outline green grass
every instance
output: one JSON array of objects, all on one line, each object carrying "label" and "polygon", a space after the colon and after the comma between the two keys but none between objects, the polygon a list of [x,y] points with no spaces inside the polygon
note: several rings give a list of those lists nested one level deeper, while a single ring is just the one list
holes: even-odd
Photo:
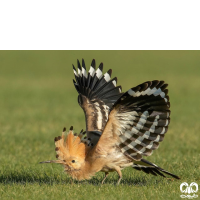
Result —
[{"label": "green grass", "polygon": [[[181,199],[180,185],[183,181],[189,183],[194,182],[200,184],[200,125],[199,121],[200,107],[200,51],[195,51],[0,51],[0,58],[0,158],[0,199],[60,199],[114,199]],[[72,124],[77,132],[86,127],[84,115],[77,102],[77,93],[72,83],[73,75],[71,65],[76,63],[77,58],[84,58],[88,67],[92,59],[96,59],[97,63],[104,62],[104,71],[113,68],[113,77],[118,76],[118,83],[122,85],[124,91],[145,81],[149,80],[162,79],[169,83],[169,92],[171,104],[171,122],[164,141],[148,160],[181,177],[181,180],[164,179],[150,175],[128,168],[123,171],[123,179],[120,186],[115,185],[118,178],[117,173],[111,173],[103,186],[100,182],[105,174],[99,173],[90,181],[74,182],[64,173],[61,166],[50,164],[37,164],[41,161],[55,159],[54,142],[54,137],[60,135],[64,126],[69,128]],[[200,191],[196,194],[200,196]]]}]

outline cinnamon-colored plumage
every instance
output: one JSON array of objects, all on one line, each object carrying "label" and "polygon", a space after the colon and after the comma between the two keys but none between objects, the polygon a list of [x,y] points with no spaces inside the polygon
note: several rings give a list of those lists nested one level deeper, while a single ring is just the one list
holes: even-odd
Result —
[{"label": "cinnamon-colored plumage", "polygon": [[86,72],[84,60],[82,60],[82,69],[78,60],[78,73],[74,67],[75,80],[74,84],[79,94],[78,101],[84,111],[86,120],[86,132],[81,131],[79,135],[73,133],[73,126],[65,137],[66,129],[64,128],[61,136],[55,138],[56,156],[57,160],[40,162],[43,163],[55,163],[62,164],[65,170],[72,178],[80,180],[89,179],[100,171],[105,172],[105,177],[102,182],[104,182],[109,172],[116,171],[119,176],[118,185],[122,177],[121,169],[131,166],[135,169],[144,171],[146,173],[150,173],[157,176],[158,175],[165,177],[164,173],[170,175],[178,180],[179,177],[142,158],[142,157],[151,155],[153,150],[157,149],[164,136],[167,131],[170,120],[170,107],[167,85],[162,81],[149,81],[132,88],[125,93],[121,93],[121,86],[116,86],[117,78],[110,80],[112,69],[103,75],[103,66],[102,62],[97,70],[95,70],[95,62],[93,59],[89,72]]}]

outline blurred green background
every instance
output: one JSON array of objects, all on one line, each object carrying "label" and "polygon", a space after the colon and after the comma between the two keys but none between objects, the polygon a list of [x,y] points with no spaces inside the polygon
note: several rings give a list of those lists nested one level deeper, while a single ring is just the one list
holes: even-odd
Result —
[{"label": "blurred green background", "polygon": [[[200,126],[199,122],[200,104],[200,51],[0,51],[0,151],[0,198],[5,199],[94,199],[95,194],[97,199],[132,199],[133,195],[135,199],[180,199],[181,193],[179,187],[182,182],[195,182],[200,184]],[[123,171],[123,180],[117,190],[114,184],[117,180],[117,174],[113,173],[108,179],[103,186],[99,185],[104,173],[99,173],[90,181],[77,182],[71,183],[70,179],[64,174],[61,166],[51,164],[47,165],[39,165],[39,161],[55,159],[54,142],[54,137],[59,135],[65,125],[68,129],[72,124],[77,132],[86,126],[83,112],[77,102],[77,93],[72,82],[73,76],[72,63],[76,66],[77,60],[84,58],[88,70],[93,57],[97,64],[104,63],[104,72],[111,68],[113,72],[112,78],[118,77],[118,85],[122,85],[122,90],[125,91],[132,87],[149,80],[165,80],[169,85],[169,93],[171,105],[171,122],[164,141],[148,160],[181,177],[180,181],[151,176],[130,168]]]}]

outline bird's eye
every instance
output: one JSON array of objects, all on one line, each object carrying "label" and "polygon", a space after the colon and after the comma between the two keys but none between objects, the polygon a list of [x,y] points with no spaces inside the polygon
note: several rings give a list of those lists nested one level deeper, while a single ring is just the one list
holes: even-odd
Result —
[{"label": "bird's eye", "polygon": [[72,160],[72,163],[75,163],[75,160]]}]

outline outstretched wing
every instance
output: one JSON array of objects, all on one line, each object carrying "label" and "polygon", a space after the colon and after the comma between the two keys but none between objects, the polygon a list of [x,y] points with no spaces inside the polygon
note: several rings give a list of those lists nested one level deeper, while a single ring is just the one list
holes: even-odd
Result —
[{"label": "outstretched wing", "polygon": [[140,160],[144,156],[148,156],[152,154],[152,151],[158,148],[159,144],[164,138],[165,134],[167,131],[170,120],[170,109],[169,96],[167,95],[168,91],[166,88],[168,85],[163,82],[165,81],[158,81],[157,80],[150,82],[146,82],[131,89],[126,92],[115,104],[109,116],[109,120],[97,145],[97,149],[106,149],[106,151],[114,145],[118,146],[124,154],[131,158],[135,160]]},{"label": "outstretched wing", "polygon": [[97,70],[95,70],[95,61],[93,58],[89,72],[87,73],[84,60],[82,60],[82,68],[79,61],[77,61],[78,65],[78,70],[73,66],[75,78],[74,83],[75,87],[79,94],[78,98],[78,102],[85,114],[87,136],[91,139],[94,140],[93,143],[96,144],[107,122],[110,109],[113,105],[122,95],[121,90],[121,86],[116,86],[117,82],[117,78],[111,78],[112,69],[108,70],[108,72],[103,75],[103,63],[100,64]]}]

